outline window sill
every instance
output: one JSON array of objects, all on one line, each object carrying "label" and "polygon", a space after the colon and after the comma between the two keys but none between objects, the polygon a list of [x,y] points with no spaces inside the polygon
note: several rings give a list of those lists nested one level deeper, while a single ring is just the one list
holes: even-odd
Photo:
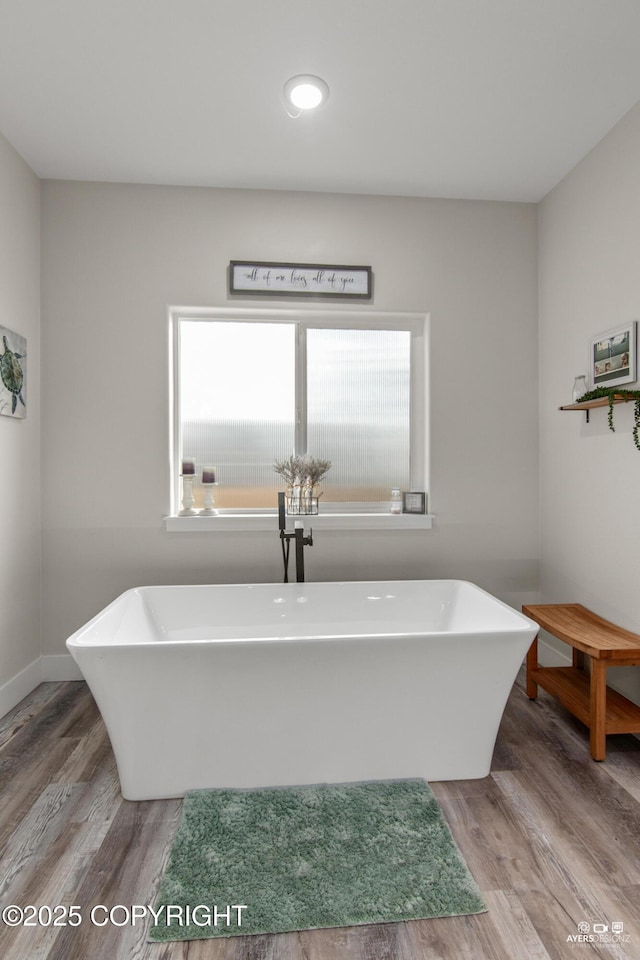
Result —
[{"label": "window sill", "polygon": [[[317,530],[397,530],[432,529],[433,514],[411,514],[361,513],[355,514],[321,513],[298,518],[291,516],[287,517],[287,529],[294,529],[294,520],[303,518],[306,529],[310,527]],[[244,514],[222,513],[215,516],[195,516],[191,517],[169,516],[164,518],[166,531],[184,533],[257,531],[278,532],[278,521],[277,514]]]}]

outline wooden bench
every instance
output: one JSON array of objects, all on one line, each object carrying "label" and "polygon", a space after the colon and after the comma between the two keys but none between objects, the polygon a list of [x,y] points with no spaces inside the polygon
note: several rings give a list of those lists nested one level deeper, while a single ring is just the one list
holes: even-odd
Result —
[{"label": "wooden bench", "polygon": [[[590,751],[594,760],[603,761],[606,755],[606,735],[616,733],[640,733],[640,707],[606,685],[606,669],[613,666],[640,666],[640,636],[605,620],[579,604],[552,604],[532,605],[522,605],[522,611],[541,627],[573,648],[572,667],[541,667],[538,663],[538,639],[536,635],[527,656],[526,669],[526,693],[531,700],[536,699],[538,685],[557,698],[563,706],[590,728]],[[590,673],[584,669],[584,656],[590,657]]]}]

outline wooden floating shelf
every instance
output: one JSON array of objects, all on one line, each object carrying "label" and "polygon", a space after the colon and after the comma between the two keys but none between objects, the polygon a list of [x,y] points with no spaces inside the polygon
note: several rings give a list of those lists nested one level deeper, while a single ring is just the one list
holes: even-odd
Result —
[{"label": "wooden floating shelf", "polygon": [[[609,397],[601,397],[599,398],[561,406],[557,409],[564,411],[584,411],[586,415],[586,422],[589,422],[589,411],[595,408],[608,407],[610,402]],[[633,402],[636,398],[618,395],[614,395],[613,404]]]}]

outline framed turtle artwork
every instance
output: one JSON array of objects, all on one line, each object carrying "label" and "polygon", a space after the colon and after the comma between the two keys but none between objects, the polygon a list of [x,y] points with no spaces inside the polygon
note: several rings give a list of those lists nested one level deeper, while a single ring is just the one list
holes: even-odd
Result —
[{"label": "framed turtle artwork", "polygon": [[25,338],[0,325],[0,415],[9,416],[15,418],[26,418],[26,375],[27,343]]}]

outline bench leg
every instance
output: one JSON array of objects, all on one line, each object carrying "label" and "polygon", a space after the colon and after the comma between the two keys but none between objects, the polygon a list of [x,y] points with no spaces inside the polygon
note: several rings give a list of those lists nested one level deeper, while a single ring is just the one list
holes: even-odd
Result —
[{"label": "bench leg", "polygon": [[532,673],[538,666],[538,636],[536,635],[527,654],[526,663],[526,693],[529,699],[534,700],[537,698],[537,685],[532,678]]},{"label": "bench leg", "polygon": [[592,758],[597,761],[604,761],[606,754],[606,662],[602,660],[591,658],[590,693],[590,748]]},{"label": "bench leg", "polygon": [[574,668],[580,669],[584,669],[584,660],[585,654],[580,650],[573,648],[572,651],[572,660]]}]

